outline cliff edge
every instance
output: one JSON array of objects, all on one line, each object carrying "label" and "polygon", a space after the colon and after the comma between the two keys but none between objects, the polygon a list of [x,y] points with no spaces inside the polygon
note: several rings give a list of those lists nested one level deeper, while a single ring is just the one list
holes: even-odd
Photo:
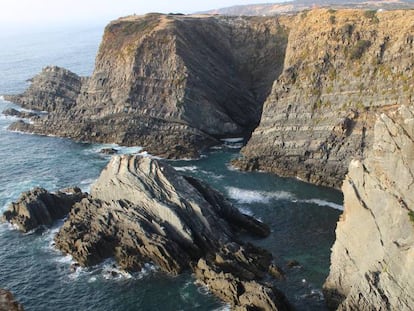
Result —
[{"label": "cliff edge", "polygon": [[242,149],[243,158],[235,164],[244,169],[258,169],[273,172],[281,175],[297,177],[309,182],[337,188],[339,189],[347,171],[351,158],[363,158],[372,143],[372,130],[376,114],[391,109],[395,106],[411,103],[413,92],[413,43],[414,11],[394,11],[384,12],[353,10],[328,10],[324,9],[299,13],[296,17],[286,18],[284,22],[289,31],[288,42],[283,73],[273,85],[272,91],[265,103],[260,124],[253,133],[246,147]]},{"label": "cliff edge", "polygon": [[247,18],[148,14],[144,16],[130,16],[113,21],[106,27],[96,60],[94,72],[90,78],[82,78],[64,69],[56,67],[47,67],[32,80],[32,85],[21,95],[5,96],[6,99],[19,104],[25,108],[49,111],[47,116],[33,118],[34,124],[18,122],[10,127],[15,130],[68,137],[84,141],[103,142],[144,146],[150,153],[170,158],[196,157],[200,150],[218,143],[219,138],[249,136],[259,122],[263,103],[270,92],[273,81],[281,74],[287,42],[286,31],[275,18],[248,17]]},{"label": "cliff edge", "polygon": [[336,241],[332,249],[330,274],[324,286],[326,300],[332,309],[345,310],[412,310],[414,303],[414,281],[412,277],[414,270],[414,201],[413,187],[414,181],[414,106],[402,106],[397,110],[381,115],[375,125],[373,147],[364,161],[353,160],[350,164],[349,171],[342,188],[344,195],[344,212],[337,225],[336,234]]}]

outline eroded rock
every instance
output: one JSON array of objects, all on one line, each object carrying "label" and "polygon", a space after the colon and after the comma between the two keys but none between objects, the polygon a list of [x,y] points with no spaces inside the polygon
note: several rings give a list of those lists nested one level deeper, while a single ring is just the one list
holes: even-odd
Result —
[{"label": "eroded rock", "polygon": [[[212,292],[225,301],[237,307],[260,308],[264,306],[266,310],[288,310],[281,307],[288,306],[283,295],[271,286],[261,282],[268,274],[272,259],[272,255],[266,251],[250,244],[245,244],[239,240],[238,234],[241,230],[263,237],[270,233],[269,228],[252,217],[241,213],[224,198],[220,193],[194,178],[181,175],[166,163],[146,157],[125,155],[113,157],[98,179],[91,187],[91,195],[75,205],[55,238],[56,247],[69,254],[83,266],[94,265],[112,256],[123,269],[135,271],[141,269],[146,262],[154,262],[162,271],[175,275],[191,267],[202,284],[208,285]],[[230,279],[217,280],[218,276],[210,277],[210,273],[220,275],[225,272]],[[243,287],[243,294],[236,290]]]},{"label": "eroded rock", "polygon": [[12,293],[9,291],[2,289],[0,289],[0,310],[5,311],[24,311],[24,310],[23,306],[16,301]]},{"label": "eroded rock", "polygon": [[413,190],[414,178],[414,106],[402,106],[379,117],[375,125],[373,148],[363,161],[354,160],[350,163],[349,171],[342,188],[344,195],[344,212],[337,225],[335,243],[332,249],[330,273],[324,287],[324,293],[330,309],[347,310],[412,310],[414,303],[414,280],[412,276],[414,272],[414,224],[410,216],[414,208],[414,194]]},{"label": "eroded rock", "polygon": [[17,227],[20,231],[27,232],[42,225],[51,226],[55,220],[64,218],[68,213],[75,203],[80,201],[86,194],[82,193],[80,189],[75,187],[75,188],[62,189],[62,190],[55,193],[50,193],[46,190],[42,188],[35,188],[32,190],[22,193],[17,202],[12,202],[6,211],[3,213],[2,220],[10,222]]}]

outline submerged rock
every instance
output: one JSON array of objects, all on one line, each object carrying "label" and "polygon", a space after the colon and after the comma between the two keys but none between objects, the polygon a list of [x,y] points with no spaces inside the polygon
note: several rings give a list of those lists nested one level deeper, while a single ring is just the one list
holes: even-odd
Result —
[{"label": "submerged rock", "polygon": [[414,224],[414,106],[403,106],[398,109],[382,114],[375,123],[373,148],[363,161],[353,160],[349,167],[349,171],[342,188],[344,195],[344,212],[337,224],[335,244],[332,249],[330,273],[324,285],[324,293],[331,310],[412,310],[414,305]]},{"label": "submerged rock", "polygon": [[117,154],[118,152],[118,150],[114,148],[104,148],[100,150],[100,153],[110,155]]},{"label": "submerged rock", "polygon": [[[267,226],[250,216],[242,214],[218,192],[196,179],[184,176],[165,163],[146,157],[125,155],[113,157],[91,189],[91,195],[75,205],[64,224],[55,238],[56,246],[64,252],[70,254],[83,266],[94,265],[112,256],[124,270],[140,270],[146,262],[154,262],[162,271],[175,275],[191,267],[200,281],[208,286],[218,297],[235,306],[250,308],[265,306],[272,306],[271,310],[277,310],[279,306],[287,306],[284,296],[270,286],[260,282],[268,273],[273,256],[266,251],[249,244],[245,244],[240,241],[237,234],[241,230],[263,237],[271,233]],[[219,275],[226,273],[231,278],[218,282],[216,277],[211,277],[211,273]],[[243,288],[243,293],[236,288]],[[206,272],[207,266],[210,272]]]},{"label": "submerged rock", "polygon": [[13,116],[21,118],[30,118],[36,116],[37,114],[33,112],[20,111],[13,108],[9,108],[5,110],[1,113],[7,116]]},{"label": "submerged rock", "polygon": [[24,311],[24,310],[23,306],[16,301],[12,293],[6,290],[2,289],[0,289],[0,310],[5,311]]},{"label": "submerged rock", "polygon": [[63,189],[55,193],[50,193],[46,190],[42,188],[33,188],[35,189],[22,193],[17,202],[13,202],[3,214],[1,220],[10,222],[17,227],[20,231],[27,232],[36,228],[42,225],[51,225],[55,220],[60,219],[66,216],[74,204],[86,196],[79,188],[75,188]]}]

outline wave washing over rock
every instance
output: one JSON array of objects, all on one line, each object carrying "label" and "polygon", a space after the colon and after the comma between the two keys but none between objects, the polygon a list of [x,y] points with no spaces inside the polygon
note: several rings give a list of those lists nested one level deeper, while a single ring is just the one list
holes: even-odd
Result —
[{"label": "wave washing over rock", "polygon": [[[191,268],[200,283],[207,286],[212,293],[239,310],[249,310],[253,308],[267,310],[292,310],[290,305],[283,294],[270,283],[263,281],[277,275],[274,271],[281,271],[272,262],[272,254],[249,243],[242,243],[238,236],[238,232],[244,232],[260,237],[267,237],[270,233],[269,227],[252,217],[241,213],[218,192],[195,178],[182,175],[168,165],[153,158],[127,155],[113,157],[96,182],[92,185],[91,194],[73,202],[68,217],[54,238],[56,247],[72,257],[82,266],[90,266],[98,264],[112,257],[121,268],[127,271],[141,271],[147,263],[153,263],[163,271],[175,275]],[[54,196],[42,190],[34,190],[34,194],[41,192],[42,198],[33,201],[41,203],[33,205],[29,202],[32,217],[37,219],[38,212],[44,211],[44,196]],[[16,215],[16,219],[25,214],[24,210],[18,209],[22,215]],[[50,202],[59,207],[59,202]]]},{"label": "wave washing over rock", "polygon": [[381,115],[375,125],[373,150],[369,152],[364,161],[353,160],[350,165],[348,174],[342,188],[345,201],[345,210],[336,228],[336,241],[332,250],[330,274],[325,284],[325,294],[327,301],[332,309],[345,310],[412,310],[414,303],[414,280],[412,276],[414,272],[414,197],[413,193],[414,175],[414,108],[403,106],[395,111]]}]

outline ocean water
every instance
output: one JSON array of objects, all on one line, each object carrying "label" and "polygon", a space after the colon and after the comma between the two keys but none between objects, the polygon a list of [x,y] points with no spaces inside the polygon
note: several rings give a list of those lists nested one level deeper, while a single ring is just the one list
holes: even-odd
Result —
[{"label": "ocean water", "polygon": [[[11,290],[28,311],[69,310],[229,310],[227,306],[216,299],[204,288],[196,286],[190,273],[175,277],[170,277],[158,271],[156,267],[149,265],[139,273],[127,274],[117,269],[113,262],[109,261],[88,269],[70,270],[72,259],[56,250],[53,245],[53,237],[62,222],[58,222],[54,227],[26,234],[20,233],[7,224],[0,224],[0,287]],[[268,223],[272,229],[272,234],[266,239],[247,239],[270,250],[287,275],[287,279],[277,284],[299,310],[325,310],[321,287],[328,273],[330,249],[334,241],[334,230],[341,211],[342,197],[339,192],[260,172],[250,173],[237,171],[229,165],[230,160],[238,155],[239,149],[224,147],[212,149],[199,160],[170,162],[179,171],[201,178],[224,193],[239,209]],[[78,184],[86,192],[110,158],[98,152],[104,145],[79,143],[66,139],[24,134],[7,131],[7,126],[16,119],[0,115],[0,212],[4,211],[10,202],[17,199],[20,193],[38,185],[51,190]],[[0,94],[11,94],[23,91],[28,85],[27,80],[40,71],[42,67],[50,64],[63,66],[81,75],[89,75],[92,71],[95,57],[104,27],[85,27],[11,36],[0,34]],[[0,97],[0,111],[15,106]],[[296,260],[300,263],[299,267],[289,269],[286,265],[288,260]],[[138,152],[142,149],[137,148],[120,148],[123,153]],[[231,147],[240,142],[236,139],[224,142]]]}]

